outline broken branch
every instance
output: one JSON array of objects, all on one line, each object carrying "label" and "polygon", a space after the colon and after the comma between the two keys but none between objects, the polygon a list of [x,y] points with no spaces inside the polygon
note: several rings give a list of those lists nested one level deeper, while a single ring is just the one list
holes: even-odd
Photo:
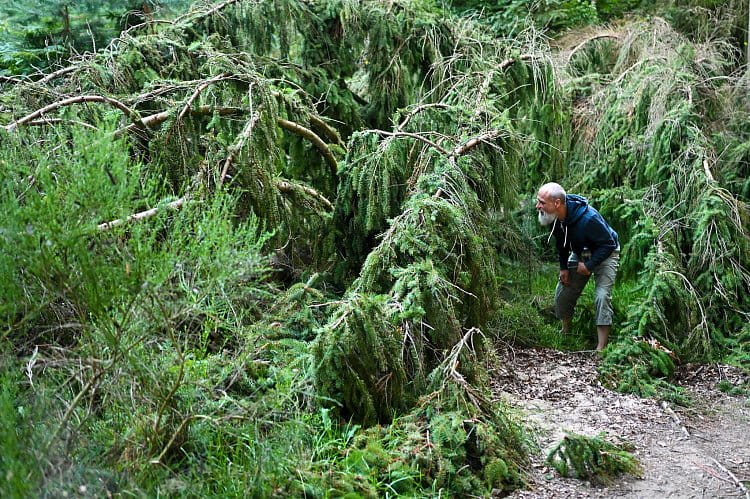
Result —
[{"label": "broken branch", "polygon": [[675,423],[679,425],[686,436],[690,437],[690,433],[673,410],[671,409],[666,401],[662,401],[661,406],[664,411],[672,418]]}]

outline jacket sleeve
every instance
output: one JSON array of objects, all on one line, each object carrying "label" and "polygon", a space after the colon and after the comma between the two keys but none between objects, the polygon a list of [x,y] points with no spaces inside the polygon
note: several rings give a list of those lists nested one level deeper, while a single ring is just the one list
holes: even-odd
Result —
[{"label": "jacket sleeve", "polygon": [[591,258],[583,263],[590,272],[607,258],[608,258],[617,247],[617,243],[604,219],[600,215],[589,218],[586,229],[590,248],[593,248]]}]

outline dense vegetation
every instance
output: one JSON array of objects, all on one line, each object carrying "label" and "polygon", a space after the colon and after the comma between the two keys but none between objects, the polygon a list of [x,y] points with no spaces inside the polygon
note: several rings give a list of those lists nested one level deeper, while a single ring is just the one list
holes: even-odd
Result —
[{"label": "dense vegetation", "polygon": [[[549,307],[555,261],[534,218],[532,198],[538,184],[553,179],[592,199],[623,237],[623,260],[616,291],[617,327],[601,368],[603,380],[615,388],[648,396],[667,396],[675,360],[727,359],[750,368],[750,145],[748,76],[744,51],[746,3],[663,3],[663,17],[618,18],[636,3],[547,2],[530,19],[505,18],[529,3],[518,0],[482,19],[469,15],[485,2],[228,0],[197,4],[167,21],[140,6],[139,22],[99,24],[98,36],[127,27],[116,39],[83,48],[72,34],[44,54],[46,72],[18,55],[28,34],[5,34],[0,95],[0,208],[5,215],[0,226],[0,442],[4,497],[71,492],[189,495],[338,496],[481,494],[521,487],[530,442],[514,409],[492,400],[485,383],[495,341],[562,346]],[[591,328],[590,307],[580,307],[578,329]],[[711,24],[681,15],[693,8],[710,17]],[[610,472],[638,469],[626,461],[602,467]],[[99,2],[84,11],[104,20]],[[619,19],[605,29],[591,24]]]}]

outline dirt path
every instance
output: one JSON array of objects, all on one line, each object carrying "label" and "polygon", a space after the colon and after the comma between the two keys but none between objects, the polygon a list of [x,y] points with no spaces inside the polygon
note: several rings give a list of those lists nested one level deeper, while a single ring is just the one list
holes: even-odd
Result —
[{"label": "dirt path", "polygon": [[[538,429],[537,440],[543,450],[532,459],[532,489],[514,492],[512,498],[600,498],[611,497],[644,498],[750,498],[734,481],[739,480],[750,491],[750,397],[730,397],[717,390],[716,385],[722,378],[736,383],[743,380],[740,371],[724,366],[688,366],[681,369],[679,378],[695,403],[688,409],[610,391],[599,384],[596,378],[596,358],[589,353],[570,353],[547,350],[522,350],[506,350],[493,376],[493,396],[506,400],[523,411],[528,422]],[[609,486],[595,486],[583,481],[561,477],[544,463],[546,451],[563,437],[565,430],[587,435],[605,432],[610,439],[623,438],[635,445],[635,453],[645,469],[642,479],[623,475]]]}]

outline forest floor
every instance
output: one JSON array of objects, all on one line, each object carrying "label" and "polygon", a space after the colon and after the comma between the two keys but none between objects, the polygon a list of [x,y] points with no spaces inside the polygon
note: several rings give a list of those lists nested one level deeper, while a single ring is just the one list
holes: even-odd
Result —
[{"label": "forest floor", "polygon": [[[529,489],[516,491],[510,498],[598,498],[615,497],[638,498],[750,498],[750,405],[749,396],[730,396],[718,390],[717,385],[722,379],[736,385],[749,381],[741,370],[723,365],[687,365],[679,367],[677,384],[684,387],[692,402],[688,408],[615,392],[604,388],[597,379],[598,357],[591,352],[563,352],[546,349],[512,349],[503,347],[498,367],[491,374],[494,397],[505,400],[521,411],[526,422],[534,428],[539,450],[533,457]],[[642,478],[622,475],[606,486],[562,477],[544,463],[548,450],[563,437],[565,431],[592,436],[605,431],[609,441],[627,440],[635,446],[634,452],[644,469]]]}]

